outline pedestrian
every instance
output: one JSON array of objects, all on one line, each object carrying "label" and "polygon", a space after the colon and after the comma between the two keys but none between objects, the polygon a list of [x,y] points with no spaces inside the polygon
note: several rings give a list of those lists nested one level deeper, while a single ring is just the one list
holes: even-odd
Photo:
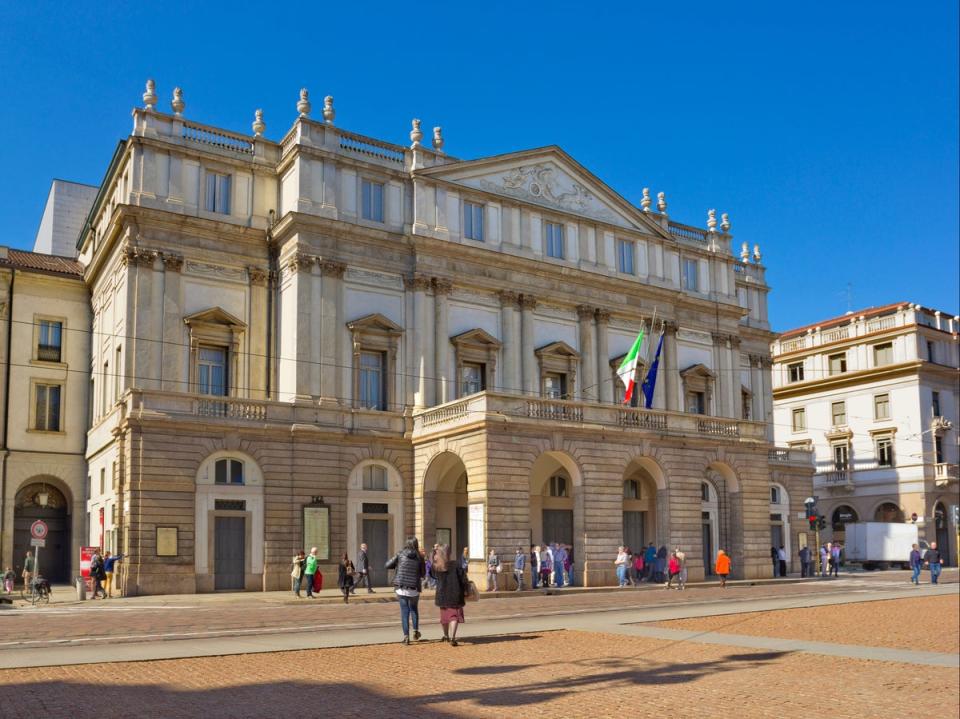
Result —
[{"label": "pedestrian", "polygon": [[306,585],[307,598],[314,598],[313,587],[314,589],[314,581],[318,566],[317,547],[312,547],[308,556],[306,557],[304,567],[304,581]]},{"label": "pedestrian", "polygon": [[371,578],[369,572],[369,566],[368,545],[365,543],[361,543],[355,567],[358,575],[357,581],[352,591],[356,592],[356,589],[365,584],[367,589],[367,593],[374,593],[371,583]]},{"label": "pedestrian", "polygon": [[[676,577],[678,578],[680,571],[680,565],[675,553],[672,553],[668,561],[668,570],[669,578],[665,588],[668,590],[672,588],[672,583]],[[679,579],[678,584],[679,586]]]},{"label": "pedestrian", "polygon": [[801,578],[807,578],[812,576],[811,565],[810,567],[811,551],[808,546],[804,546],[798,552],[801,565]]},{"label": "pedestrian", "polygon": [[496,591],[498,588],[498,576],[501,571],[501,563],[495,549],[491,548],[487,560],[487,582],[486,591]]},{"label": "pedestrian", "polygon": [[523,587],[523,579],[526,560],[526,556],[521,546],[517,546],[514,562],[513,571],[516,583],[516,591],[521,591]]},{"label": "pedestrian", "polygon": [[425,571],[424,586],[429,589],[434,588],[433,580],[431,576],[432,560],[433,553],[430,554],[432,555],[424,557],[425,561]]},{"label": "pedestrian", "polygon": [[530,552],[530,562],[531,584],[532,589],[536,590],[539,585],[539,567],[540,547],[537,545],[532,545]]},{"label": "pedestrian", "polygon": [[830,543],[821,546],[820,553],[821,574],[820,579],[826,578],[829,574],[830,547],[831,547]]},{"label": "pedestrian", "polygon": [[568,544],[564,545],[565,553],[564,564],[567,575],[567,585],[571,587],[574,586],[574,569],[573,546]]},{"label": "pedestrian", "polygon": [[418,606],[421,588],[421,582],[425,574],[425,563],[419,551],[418,540],[414,537],[409,537],[406,541],[404,548],[386,563],[386,569],[395,569],[394,580],[395,593],[398,597],[401,613],[401,626],[403,634],[402,644],[410,645],[410,625],[412,621],[414,642],[420,640]]},{"label": "pedestrian", "polygon": [[627,583],[627,554],[623,545],[618,546],[618,552],[614,561],[617,580],[619,588],[624,588]]},{"label": "pedestrian", "polygon": [[94,586],[91,599],[106,598],[102,583],[106,576],[105,574],[103,557],[98,549],[93,552],[90,563],[90,575],[93,580]]},{"label": "pedestrian", "polygon": [[775,546],[771,546],[770,551],[773,567],[773,577],[775,578],[779,576],[779,557],[777,548]]},{"label": "pedestrian", "polygon": [[655,566],[656,560],[656,549],[652,541],[644,552],[645,575],[648,582],[654,581]]},{"label": "pedestrian", "polygon": [[633,559],[634,571],[636,578],[636,586],[639,587],[641,581],[643,580],[645,568],[643,552],[643,548],[641,546],[641,550],[635,553]]},{"label": "pedestrian", "polygon": [[687,579],[687,571],[686,556],[684,552],[683,553],[678,545],[675,550],[675,555],[679,564],[678,590],[684,590]]},{"label": "pedestrian", "polygon": [[541,585],[543,589],[548,589],[550,585],[550,579],[553,569],[553,556],[550,548],[545,542],[542,546],[540,556],[540,569]]},{"label": "pedestrian", "polygon": [[635,553],[628,547],[625,548],[627,563],[626,561],[628,585],[634,586],[638,586],[638,582],[639,580],[635,566]]},{"label": "pedestrian", "polygon": [[666,581],[667,563],[667,549],[665,545],[663,545],[657,550],[656,557],[656,576],[655,581],[658,583],[662,583]]},{"label": "pedestrian", "polygon": [[730,572],[730,568],[731,564],[729,556],[720,548],[717,555],[715,567],[715,573],[720,577],[721,588],[725,588],[727,578]]},{"label": "pedestrian", "polygon": [[778,552],[779,571],[781,579],[787,577],[787,556],[786,551],[784,545],[780,545]]},{"label": "pedestrian", "polygon": [[841,547],[839,543],[836,543],[832,545],[830,552],[830,573],[834,578],[838,578],[839,574],[839,569],[841,558]]},{"label": "pedestrian", "polygon": [[21,575],[24,581],[24,590],[29,593],[34,572],[35,562],[32,552],[28,550],[25,556],[23,569]]},{"label": "pedestrian", "polygon": [[292,559],[292,564],[291,575],[293,591],[297,598],[301,597],[300,592],[304,575],[304,568],[306,561],[305,551],[299,550],[297,554]]},{"label": "pedestrian", "polygon": [[3,582],[5,593],[9,595],[13,592],[15,580],[15,573],[11,567],[7,566],[3,574]]},{"label": "pedestrian", "polygon": [[469,548],[465,546],[463,549],[459,560],[461,568],[467,573],[469,569]]},{"label": "pedestrian", "polygon": [[561,588],[565,585],[566,565],[567,555],[564,544],[555,542],[552,546],[554,574],[554,583],[557,588]]},{"label": "pedestrian", "polygon": [[107,552],[104,559],[105,587],[107,598],[112,598],[113,581],[115,569],[115,565],[118,561],[122,561],[124,555],[113,555],[109,552]]},{"label": "pedestrian", "polygon": [[441,545],[434,553],[432,561],[432,573],[436,583],[435,605],[440,608],[440,623],[443,631],[442,642],[450,642],[453,647],[458,646],[457,637],[457,629],[464,621],[465,590],[467,585],[467,577],[461,566],[453,561],[449,545]]},{"label": "pedestrian", "polygon": [[924,560],[928,565],[930,572],[930,576],[931,584],[936,585],[942,570],[942,557],[941,553],[937,548],[937,542],[932,542],[924,555]]},{"label": "pedestrian", "polygon": [[354,580],[355,566],[349,557],[348,553],[344,552],[338,568],[338,586],[343,594],[343,600],[345,604],[349,603],[349,597],[354,585]]},{"label": "pedestrian", "polygon": [[909,557],[910,567],[912,571],[911,582],[918,586],[919,584],[919,578],[923,565],[923,558],[919,549],[919,544],[914,543]]}]

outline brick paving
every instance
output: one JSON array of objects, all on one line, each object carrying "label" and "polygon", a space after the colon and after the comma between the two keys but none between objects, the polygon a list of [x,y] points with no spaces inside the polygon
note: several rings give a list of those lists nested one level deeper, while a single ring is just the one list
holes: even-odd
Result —
[{"label": "brick paving", "polygon": [[665,628],[838,643],[952,653],[960,653],[960,597],[952,595],[806,608],[682,619],[651,623]]},{"label": "brick paving", "polygon": [[524,717],[628,717],[657,715],[671,717],[806,717],[827,715],[840,718],[957,716],[960,689],[955,669],[834,658],[809,654],[762,651],[583,632],[566,631],[469,640],[457,648],[435,642],[408,647],[388,645],[193,659],[0,671],[0,713],[10,719],[74,716],[85,710],[102,716],[175,719],[183,717],[251,718],[287,716],[310,717]]}]

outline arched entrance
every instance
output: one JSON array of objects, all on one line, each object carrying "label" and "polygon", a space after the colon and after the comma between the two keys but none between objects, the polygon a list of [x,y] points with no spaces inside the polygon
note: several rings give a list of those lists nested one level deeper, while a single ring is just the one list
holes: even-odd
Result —
[{"label": "arched entrance", "polygon": [[52,583],[69,583],[71,571],[70,560],[71,518],[67,499],[58,488],[41,480],[25,485],[15,494],[14,515],[14,569],[19,581],[27,550],[36,553],[30,542],[30,527],[37,520],[43,520],[49,527],[45,545],[39,552],[39,572]]},{"label": "arched entrance", "polygon": [[950,537],[948,517],[946,506],[941,502],[938,501],[934,506],[935,541],[937,542],[937,547],[941,554],[944,565],[950,566]]},{"label": "arched entrance", "polygon": [[877,507],[874,514],[874,521],[881,522],[889,522],[902,523],[904,520],[904,515],[899,506],[891,502],[884,502]]},{"label": "arched entrance", "polygon": [[832,541],[837,542],[845,543],[845,524],[858,522],[859,518],[856,510],[848,505],[839,505],[833,512],[831,516],[832,537]]},{"label": "arched entrance", "polygon": [[631,462],[624,473],[622,510],[623,514],[623,544],[634,550],[642,550],[649,543],[656,542],[659,530],[657,511],[657,493],[658,483],[653,473],[660,475],[659,468],[650,459],[640,458]]},{"label": "arched entrance", "polygon": [[719,547],[719,504],[717,491],[713,483],[704,479],[701,483],[701,525],[703,566],[705,575],[714,575],[714,564],[713,560]]},{"label": "arched entrance", "polygon": [[441,452],[432,459],[424,475],[423,488],[423,541],[427,548],[435,544],[449,544],[457,557],[462,556],[463,551],[469,544],[468,496],[467,487],[468,479],[465,465],[458,455],[452,452]]},{"label": "arched entrance", "polygon": [[[783,547],[786,557],[786,568],[788,573],[792,568],[792,555],[790,524],[789,520],[790,514],[790,499],[786,490],[782,485],[774,483],[770,487],[770,506],[771,546],[778,550]],[[779,563],[777,573],[779,575]]]},{"label": "arched entrance", "polygon": [[404,522],[402,480],[398,471],[389,463],[378,460],[364,460],[354,467],[348,480],[346,545],[348,554],[352,559],[357,556],[361,544],[367,544],[370,581],[375,586],[387,586],[389,577],[384,565],[403,545]]},{"label": "arched entrance", "polygon": [[530,544],[562,544],[572,546],[574,574],[583,576],[584,558],[582,497],[580,491],[580,473],[575,461],[565,453],[550,451],[540,455],[531,467],[529,496],[530,508]]}]

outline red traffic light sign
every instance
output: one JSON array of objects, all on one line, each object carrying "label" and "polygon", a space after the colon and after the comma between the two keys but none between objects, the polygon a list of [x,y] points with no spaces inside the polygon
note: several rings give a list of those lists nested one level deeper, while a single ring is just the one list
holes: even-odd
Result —
[{"label": "red traffic light sign", "polygon": [[31,537],[37,539],[44,539],[48,533],[48,527],[44,521],[40,520],[36,520],[32,524],[30,529]]}]

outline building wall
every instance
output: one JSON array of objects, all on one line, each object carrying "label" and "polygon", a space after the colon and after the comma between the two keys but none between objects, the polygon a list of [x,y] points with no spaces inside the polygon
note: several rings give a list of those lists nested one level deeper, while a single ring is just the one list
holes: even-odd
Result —
[{"label": "building wall", "polygon": [[61,180],[53,180],[51,186],[34,244],[34,252],[71,257],[76,257],[76,242],[98,191],[98,187]]}]

